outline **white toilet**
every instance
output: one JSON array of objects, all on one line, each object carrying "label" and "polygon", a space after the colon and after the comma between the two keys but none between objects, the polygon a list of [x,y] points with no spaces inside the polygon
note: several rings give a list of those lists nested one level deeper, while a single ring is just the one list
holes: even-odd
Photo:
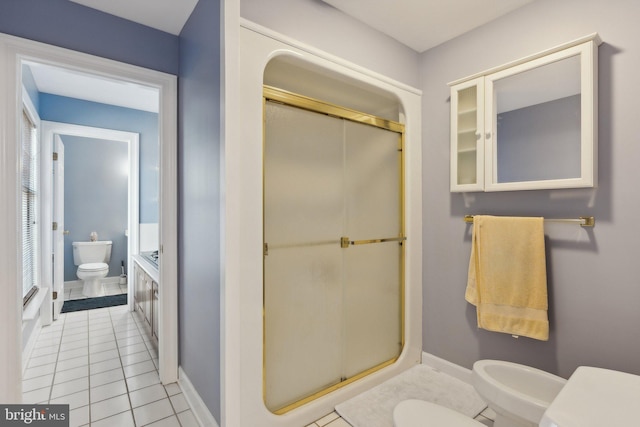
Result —
[{"label": "white toilet", "polygon": [[422,400],[411,399],[400,402],[394,409],[393,416],[394,427],[427,427],[431,426],[436,427],[485,427],[481,423],[446,407]]},{"label": "white toilet", "polygon": [[481,360],[474,363],[472,371],[472,376],[474,388],[496,414],[494,427],[537,427],[545,411],[565,385],[567,381],[562,378],[544,371],[523,365],[505,361],[491,360]]},{"label": "white toilet", "polygon": [[83,295],[90,297],[96,297],[101,295],[101,280],[106,277],[109,271],[108,261],[110,261],[112,245],[112,241],[95,241],[91,242],[72,242],[74,263],[78,268],[77,273],[77,277],[83,281]]}]

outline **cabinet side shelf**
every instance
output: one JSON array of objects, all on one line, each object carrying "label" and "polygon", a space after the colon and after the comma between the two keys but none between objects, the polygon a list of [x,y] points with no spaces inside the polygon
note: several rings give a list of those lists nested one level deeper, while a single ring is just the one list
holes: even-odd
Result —
[{"label": "cabinet side shelf", "polygon": [[470,114],[474,114],[477,112],[477,108],[474,106],[475,107],[464,108],[459,110],[458,112],[458,116],[460,116]]}]

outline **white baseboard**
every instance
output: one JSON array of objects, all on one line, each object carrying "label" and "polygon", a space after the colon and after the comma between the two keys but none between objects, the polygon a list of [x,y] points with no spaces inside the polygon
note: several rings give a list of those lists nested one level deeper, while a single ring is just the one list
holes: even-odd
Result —
[{"label": "white baseboard", "polygon": [[471,385],[472,383],[472,374],[471,370],[438,357],[429,353],[423,352],[422,355],[422,363],[442,372],[452,376]]},{"label": "white baseboard", "polygon": [[183,394],[191,409],[196,419],[201,427],[219,427],[217,422],[204,403],[182,368],[179,366],[179,374],[178,383],[183,392]]}]

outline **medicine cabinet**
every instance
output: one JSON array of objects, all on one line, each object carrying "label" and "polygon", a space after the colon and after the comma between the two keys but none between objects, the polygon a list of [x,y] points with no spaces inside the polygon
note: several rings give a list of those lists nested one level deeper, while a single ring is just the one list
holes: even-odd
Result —
[{"label": "medicine cabinet", "polygon": [[451,90],[451,167],[450,188],[452,192],[495,191],[595,187],[597,182],[597,49],[601,41],[596,33],[528,57],[449,83]]}]

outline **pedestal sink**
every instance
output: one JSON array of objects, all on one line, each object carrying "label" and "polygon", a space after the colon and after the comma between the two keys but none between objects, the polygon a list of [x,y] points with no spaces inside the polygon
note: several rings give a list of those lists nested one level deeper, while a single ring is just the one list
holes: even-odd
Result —
[{"label": "pedestal sink", "polygon": [[612,370],[584,366],[576,369],[566,384],[545,412],[539,424],[540,427],[627,427],[639,424],[640,386],[640,376]]}]

